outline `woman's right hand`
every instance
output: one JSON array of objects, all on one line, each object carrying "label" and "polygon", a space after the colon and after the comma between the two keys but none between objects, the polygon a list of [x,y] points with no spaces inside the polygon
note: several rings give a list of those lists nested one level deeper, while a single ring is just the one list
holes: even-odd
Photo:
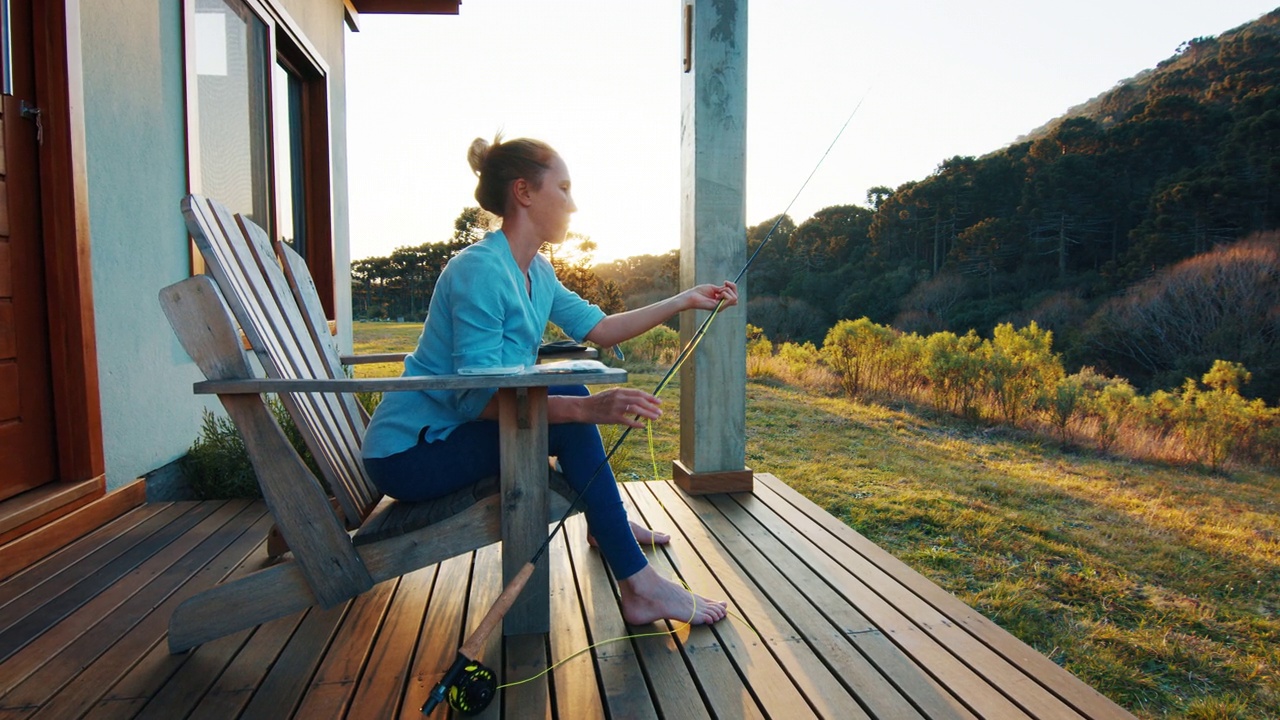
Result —
[{"label": "woman's right hand", "polygon": [[644,428],[646,420],[656,420],[663,415],[660,406],[662,400],[651,394],[640,389],[614,387],[581,399],[583,414],[582,421],[594,424],[619,424],[637,428]]}]

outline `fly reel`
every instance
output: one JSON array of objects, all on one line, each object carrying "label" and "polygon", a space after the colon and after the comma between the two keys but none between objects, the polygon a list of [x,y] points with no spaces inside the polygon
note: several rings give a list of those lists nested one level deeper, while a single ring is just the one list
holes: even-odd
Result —
[{"label": "fly reel", "polygon": [[496,676],[493,671],[478,661],[469,659],[459,653],[453,665],[434,689],[422,709],[424,715],[430,714],[437,704],[447,699],[449,706],[462,714],[473,715],[482,712],[490,703],[496,694],[497,688]]},{"label": "fly reel", "polygon": [[448,704],[457,711],[470,715],[481,713],[490,703],[496,693],[497,686],[496,677],[492,670],[477,661],[472,661],[464,667],[462,677],[450,685],[448,692]]}]

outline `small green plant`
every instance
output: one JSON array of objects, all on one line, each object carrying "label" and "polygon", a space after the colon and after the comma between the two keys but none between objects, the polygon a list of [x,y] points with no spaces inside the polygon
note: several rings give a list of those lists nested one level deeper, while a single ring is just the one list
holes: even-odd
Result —
[{"label": "small green plant", "polygon": [[747,376],[751,378],[761,378],[767,376],[770,372],[769,364],[772,359],[774,350],[772,342],[768,339],[761,328],[748,323],[746,333]]},{"label": "small green plant", "polygon": [[1076,415],[1086,392],[1084,385],[1077,376],[1069,376],[1058,380],[1054,387],[1040,396],[1040,404],[1058,435],[1059,441],[1065,447],[1068,442],[1071,422]]},{"label": "small green plant", "polygon": [[640,366],[657,367],[671,364],[679,352],[681,346],[678,332],[664,325],[659,325],[636,337],[622,343],[621,348],[628,362]]},{"label": "small green plant", "polygon": [[[262,493],[239,431],[229,418],[204,410],[201,433],[181,462],[184,471],[197,499],[261,498]],[[288,440],[317,478],[322,477],[298,429],[279,399],[273,396],[268,399],[267,404]]]}]

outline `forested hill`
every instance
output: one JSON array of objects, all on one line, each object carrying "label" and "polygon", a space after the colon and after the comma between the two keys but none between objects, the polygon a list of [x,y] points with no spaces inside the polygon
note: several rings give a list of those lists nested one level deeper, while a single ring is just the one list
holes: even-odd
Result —
[{"label": "forested hill", "polygon": [[[1251,391],[1273,402],[1280,396],[1280,304],[1265,304],[1280,285],[1280,264],[1275,261],[1278,234],[1246,253],[1219,250],[1256,233],[1280,227],[1280,10],[1218,37],[1191,39],[1172,57],[1001,150],[986,156],[947,158],[925,179],[868,191],[865,206],[854,204],[825,208],[796,227],[787,217],[751,269],[749,319],[772,338],[819,341],[836,320],[866,316],[904,331],[976,330],[986,336],[1002,321],[1021,326],[1033,320],[1055,332],[1055,345],[1071,366],[1091,365],[1150,387],[1176,385],[1184,377],[1198,377],[1217,358],[1239,361],[1255,374]],[[1175,347],[1163,342],[1153,324],[1158,321],[1184,325],[1178,334],[1197,336]],[[1197,289],[1177,296],[1183,315],[1169,316],[1170,284],[1191,282]],[[1241,292],[1263,301],[1259,317],[1241,317],[1247,304],[1227,292]],[[595,268],[602,277],[621,282],[630,260]],[[774,221],[770,219],[747,231],[753,251]],[[1238,290],[1222,279],[1224,263],[1244,274]],[[624,295],[629,305],[647,289],[632,277]],[[1223,316],[1195,307],[1197,303],[1240,311]],[[1199,318],[1211,327],[1185,327]]]}]

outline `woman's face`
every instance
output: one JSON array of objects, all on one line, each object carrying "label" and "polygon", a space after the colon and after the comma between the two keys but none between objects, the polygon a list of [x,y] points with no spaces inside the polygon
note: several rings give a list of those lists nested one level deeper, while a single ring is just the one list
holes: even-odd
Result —
[{"label": "woman's face", "polygon": [[568,231],[570,216],[577,209],[571,194],[571,183],[566,163],[557,155],[552,157],[548,168],[543,175],[541,185],[531,192],[532,201],[528,212],[538,228],[543,242],[560,243],[565,239]]}]

